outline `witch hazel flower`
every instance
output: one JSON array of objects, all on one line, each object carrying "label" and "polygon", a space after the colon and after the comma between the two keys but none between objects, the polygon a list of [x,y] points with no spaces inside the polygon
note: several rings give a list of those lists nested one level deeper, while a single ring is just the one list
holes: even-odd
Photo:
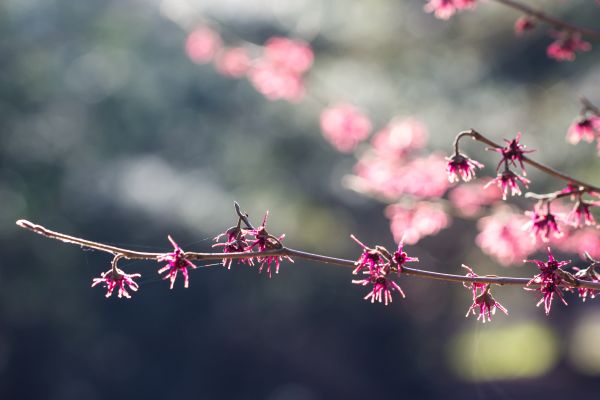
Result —
[{"label": "witch hazel flower", "polygon": [[503,172],[498,174],[497,177],[492,180],[485,185],[484,188],[485,189],[495,184],[501,189],[502,193],[502,199],[505,200],[509,191],[509,189],[512,196],[523,194],[519,185],[520,183],[527,189],[530,181],[527,179],[516,174],[506,167]]},{"label": "witch hazel flower", "polygon": [[222,41],[218,33],[215,31],[207,27],[199,27],[190,33],[186,40],[185,49],[188,56],[193,62],[200,64],[205,64],[211,62],[217,53],[221,46]]},{"label": "witch hazel flower", "polygon": [[[223,253],[252,253],[252,249],[250,248],[246,238],[247,231],[243,229],[238,225],[230,228],[224,233],[220,234],[214,238],[214,241],[218,242],[222,236],[226,236],[227,240],[223,243],[216,243],[211,247],[223,247]],[[237,262],[253,266],[254,262],[252,256],[245,258],[239,258]],[[224,258],[221,264],[229,270],[234,260],[231,258]]]},{"label": "witch hazel flower", "polygon": [[127,290],[137,291],[140,286],[133,280],[142,276],[139,274],[127,274],[118,268],[114,267],[107,271],[103,272],[99,278],[94,278],[91,287],[101,284],[103,284],[107,290],[105,297],[107,298],[111,296],[115,288],[118,288],[118,297],[132,298],[131,297]]},{"label": "witch hazel flower", "polygon": [[400,242],[396,251],[392,255],[384,248],[378,245],[374,250],[365,245],[353,235],[351,235],[352,239],[362,247],[363,251],[356,262],[357,268],[352,272],[357,275],[360,271],[365,277],[362,279],[352,280],[352,283],[363,286],[372,285],[372,290],[363,298],[373,303],[376,301],[387,305],[392,302],[392,292],[397,290],[404,299],[405,295],[398,283],[393,280],[394,273],[396,277],[401,274],[405,263],[410,262],[418,262],[418,258],[413,257],[409,257],[403,249],[403,241]]},{"label": "witch hazel flower", "polygon": [[[555,259],[551,251],[550,247],[548,247],[548,261],[544,262],[540,260],[525,260],[525,262],[530,262],[536,264],[540,271],[540,273],[534,276],[526,285],[525,290],[539,291],[542,295],[542,297],[536,306],[544,305],[546,316],[550,313],[552,302],[555,295],[566,305],[568,305],[563,295],[560,285],[564,282],[572,284],[576,282],[571,274],[561,269],[563,266],[568,265],[571,261],[559,261]],[[534,284],[540,286],[538,290],[529,287]]]},{"label": "witch hazel flower", "polygon": [[162,268],[158,270],[159,274],[167,273],[163,278],[163,280],[169,279],[170,283],[170,289],[173,289],[175,281],[179,272],[181,272],[184,278],[184,287],[189,288],[189,279],[188,268],[195,269],[197,266],[185,258],[185,254],[169,234],[168,238],[174,248],[173,252],[162,255],[157,258],[157,262],[167,262],[167,264]]},{"label": "witch hazel flower", "polygon": [[467,182],[475,177],[475,169],[477,168],[481,169],[485,166],[477,161],[473,160],[462,154],[457,152],[453,156],[445,159],[448,161],[446,169],[450,183],[458,182],[462,179],[463,181]]},{"label": "witch hazel flower", "polygon": [[536,22],[534,18],[528,15],[526,15],[519,17],[515,22],[514,26],[514,30],[516,35],[521,35],[535,28],[536,26]]},{"label": "witch hazel flower", "polygon": [[349,104],[339,104],[328,108],[321,113],[320,120],[321,129],[324,137],[340,152],[350,152],[354,150],[358,144],[367,138],[371,132],[372,126],[369,118],[355,107]]},{"label": "witch hazel flower", "polygon": [[[499,309],[507,315],[508,315],[508,310],[494,299],[491,294],[491,286],[490,284],[475,282],[466,282],[462,285],[472,290],[473,298],[473,302],[467,312],[466,317],[470,315],[476,315],[476,310],[480,311],[477,320],[481,319],[484,324],[486,321],[491,322],[491,316],[495,314],[497,308]],[[466,276],[470,278],[475,278],[479,277],[470,267],[463,264],[462,267],[468,270]]]},{"label": "witch hazel flower", "polygon": [[[535,206],[533,211],[526,211],[525,214],[531,218],[523,227],[523,230],[530,232],[534,242],[539,238],[544,242],[548,242],[551,235],[557,238],[562,237],[564,233],[559,229],[557,221],[563,218],[561,214],[552,214],[550,207],[550,203],[542,203]],[[545,204],[545,211],[543,209]]]},{"label": "witch hazel flower", "polygon": [[526,176],[526,173],[524,165],[524,157],[526,153],[530,153],[536,150],[526,150],[526,146],[519,143],[522,135],[519,131],[514,139],[510,140],[504,139],[507,144],[504,148],[494,148],[491,150],[498,152],[503,156],[499,163],[496,170],[498,171],[501,165],[504,163],[506,169],[509,163],[517,167],[517,161],[521,168],[523,175]]},{"label": "witch hazel flower", "polygon": [[447,20],[451,17],[458,11],[475,7],[476,0],[429,0],[427,4],[424,6],[424,10],[429,13],[433,13],[436,18]]},{"label": "witch hazel flower", "polygon": [[589,143],[594,141],[600,133],[600,117],[596,116],[580,116],[569,126],[566,138],[570,144],[574,145],[583,140]]},{"label": "witch hazel flower", "polygon": [[581,34],[577,32],[568,32],[564,31],[562,32],[555,32],[550,35],[557,39],[549,45],[547,49],[547,56],[558,61],[574,61],[577,52],[588,52],[591,48],[591,44],[581,39]]},{"label": "witch hazel flower", "polygon": [[[248,234],[255,235],[255,240],[249,244],[248,249],[250,250],[256,247],[259,252],[281,249],[284,246],[280,243],[284,239],[285,235],[275,237],[269,234],[266,229],[266,225],[269,213],[267,211],[260,226],[254,229],[248,230]],[[259,269],[259,273],[262,273],[263,269],[265,269],[270,279],[273,271],[278,275],[281,261],[285,259],[293,263],[294,261],[289,256],[269,255],[267,256],[261,256],[256,259],[261,263]]]},{"label": "witch hazel flower", "polygon": [[[584,269],[580,269],[575,267],[573,269],[577,271],[574,275],[574,277],[580,280],[592,282],[596,283],[600,283],[600,272],[596,271],[596,267],[600,265],[600,263],[592,258],[588,253],[585,253],[585,257],[592,263],[588,267]],[[594,299],[596,295],[600,291],[594,289],[588,288],[577,288],[579,296],[584,303],[588,297]]]},{"label": "witch hazel flower", "polygon": [[580,198],[575,205],[567,217],[566,221],[571,225],[576,228],[583,226],[594,226],[596,222],[589,208],[595,206],[600,206],[600,202],[587,202]]}]

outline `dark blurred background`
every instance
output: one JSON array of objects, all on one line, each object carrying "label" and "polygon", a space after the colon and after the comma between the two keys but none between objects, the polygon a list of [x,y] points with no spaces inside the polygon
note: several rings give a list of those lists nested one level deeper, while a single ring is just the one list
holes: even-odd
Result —
[{"label": "dark blurred background", "polygon": [[[430,129],[432,149],[448,149],[455,132],[473,126],[497,139],[527,131],[527,144],[540,150],[535,157],[598,184],[598,162],[592,146],[567,146],[563,140],[566,129],[578,111],[580,94],[600,101],[600,48],[580,56],[575,63],[558,63],[545,58],[546,27],[521,40],[514,37],[511,26],[518,15],[489,1],[444,23],[422,12],[422,1],[285,1],[115,0],[111,1],[1,0],[0,11],[0,399],[130,399],[159,398],[310,400],[334,398],[421,398],[552,399],[600,393],[600,305],[597,300],[582,304],[573,297],[568,309],[556,303],[549,319],[534,304],[537,296],[517,288],[496,288],[496,296],[512,313],[483,326],[464,315],[470,303],[469,291],[459,286],[407,278],[402,283],[408,298],[386,307],[363,302],[364,289],[352,285],[348,270],[297,261],[272,279],[236,265],[229,272],[218,266],[192,271],[187,291],[178,281],[173,291],[156,275],[157,264],[143,262],[119,264],[127,273],[143,272],[141,288],[131,300],[105,299],[100,288],[89,289],[91,279],[110,267],[108,255],[45,239],[16,227],[13,221],[22,217],[66,233],[140,250],[169,251],[168,233],[186,250],[209,251],[212,237],[235,223],[232,202],[237,199],[257,223],[268,208],[272,233],[284,232],[291,247],[353,259],[359,251],[348,235],[353,232],[370,243],[393,245],[381,203],[343,188],[342,177],[350,172],[355,158],[335,152],[319,135],[318,116],[323,104],[310,96],[311,91],[326,99],[351,101],[367,110],[379,127],[395,115],[419,117]],[[194,65],[182,49],[190,28],[209,22],[225,36],[259,43],[276,34],[310,40],[317,58],[307,80],[309,96],[297,104],[267,101],[245,80],[232,80],[217,74],[212,67]],[[528,276],[530,267],[503,270],[472,245],[476,230],[472,222],[455,220],[451,228],[409,249],[430,269],[454,273],[463,261],[484,272]],[[585,26],[598,28],[599,11],[591,1],[532,1]],[[531,174],[543,191],[545,183],[539,175]]]}]

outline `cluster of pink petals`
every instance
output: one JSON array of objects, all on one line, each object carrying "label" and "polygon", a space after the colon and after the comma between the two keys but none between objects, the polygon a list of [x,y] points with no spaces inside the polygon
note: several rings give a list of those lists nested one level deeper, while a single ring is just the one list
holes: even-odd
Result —
[{"label": "cluster of pink petals", "polygon": [[312,65],[314,57],[312,49],[306,42],[282,37],[272,37],[265,43],[263,56],[255,61],[248,73],[248,78],[257,90],[270,100],[284,99],[290,101],[298,101],[302,99],[305,93],[303,77]]},{"label": "cluster of pink petals", "polygon": [[515,22],[514,26],[514,30],[517,35],[522,35],[522,34],[535,28],[536,24],[535,19],[527,15],[526,15],[519,17]]},{"label": "cluster of pink petals", "polygon": [[351,180],[352,187],[356,190],[392,200],[406,194],[418,197],[441,197],[449,187],[449,183],[443,171],[446,163],[442,154],[435,153],[425,156],[418,156],[418,151],[426,145],[428,136],[427,131],[423,124],[412,118],[403,119],[395,118],[383,129],[373,136],[370,150],[365,152],[354,167],[355,175]]},{"label": "cluster of pink petals", "polygon": [[[508,315],[507,309],[495,300],[491,294],[491,289],[489,284],[477,283],[465,283],[465,287],[470,288],[473,294],[473,302],[467,312],[466,317],[467,317],[471,314],[476,315],[476,311],[480,311],[477,320],[481,319],[484,324],[486,321],[491,322],[491,318],[495,313],[497,309]],[[479,277],[470,267],[463,265],[468,271],[466,275],[468,277]]]},{"label": "cluster of pink petals", "polygon": [[449,216],[440,204],[432,202],[422,201],[412,204],[404,204],[400,203],[387,206],[385,210],[385,215],[390,221],[390,229],[396,241],[404,240],[407,244],[413,244],[419,241],[423,237],[437,234],[441,230],[445,228],[450,224],[451,220]]},{"label": "cluster of pink petals", "polygon": [[216,56],[215,63],[216,70],[223,75],[233,78],[241,78],[245,76],[249,70],[252,64],[252,60],[247,49],[242,47],[222,49]]},{"label": "cluster of pink petals", "polygon": [[201,64],[205,64],[211,62],[221,47],[222,43],[220,36],[217,32],[207,27],[199,27],[188,35],[185,45],[186,52],[189,58],[196,63]]},{"label": "cluster of pink petals", "polygon": [[[230,227],[225,233],[220,234],[213,239],[217,242],[212,247],[223,247],[223,253],[251,253],[252,251],[248,243],[246,236],[248,231],[243,229],[238,226]],[[243,263],[253,267],[254,261],[252,257],[248,257],[246,258],[239,258],[237,263]],[[223,258],[222,265],[227,268],[230,269],[234,260],[231,258]],[[227,240],[223,243],[218,242],[222,236],[225,236]]]},{"label": "cluster of pink petals", "polygon": [[530,240],[528,233],[523,230],[523,225],[529,220],[521,214],[512,212],[509,208],[502,207],[497,209],[490,215],[480,219],[478,225],[480,231],[475,240],[475,242],[481,249],[485,253],[492,257],[502,265],[506,266],[521,263],[523,259],[527,257],[536,251],[538,246]]},{"label": "cluster of pink petals", "polygon": [[[248,249],[252,250],[256,247],[259,252],[262,252],[276,249],[280,246],[280,242],[284,239],[285,235],[278,236],[276,242],[274,239],[266,230],[266,224],[268,216],[268,211],[264,217],[261,226],[252,230],[248,230],[248,234],[255,236],[255,240],[249,244]],[[278,274],[281,261],[285,259],[291,262],[295,262],[288,256],[261,256],[256,259],[261,263],[259,269],[260,274],[266,265],[266,271],[270,279],[272,276],[272,271],[271,267],[274,266],[275,273]]]},{"label": "cluster of pink petals", "polygon": [[364,279],[352,280],[352,283],[363,286],[372,285],[372,290],[363,298],[373,303],[376,301],[387,305],[392,302],[392,292],[397,290],[404,299],[405,295],[398,283],[393,280],[394,275],[399,276],[405,263],[410,262],[419,262],[418,258],[409,257],[403,249],[403,242],[401,241],[393,255],[388,259],[382,255],[381,250],[368,248],[355,237],[351,237],[364,249],[356,262],[356,267],[353,272],[353,274],[363,273]]},{"label": "cluster of pink petals", "polygon": [[118,288],[118,297],[132,298],[131,297],[127,290],[137,291],[139,286],[134,280],[134,278],[140,278],[141,274],[127,274],[117,268],[113,271],[112,267],[110,270],[103,272],[99,278],[94,278],[91,286],[93,287],[99,284],[103,284],[107,290],[105,297],[109,298],[112,294],[115,288]]},{"label": "cluster of pink petals", "polygon": [[354,150],[358,144],[367,138],[371,132],[372,126],[369,118],[355,107],[349,104],[339,104],[325,109],[321,114],[320,119],[321,129],[324,137],[340,152],[350,152]]},{"label": "cluster of pink petals", "polygon": [[600,235],[598,229],[591,227],[580,229],[569,233],[559,240],[553,241],[553,245],[557,246],[561,251],[578,254],[582,256],[587,252],[594,258],[600,258]]},{"label": "cluster of pink petals", "polygon": [[[550,247],[548,247],[548,261],[544,262],[540,260],[526,260],[526,262],[531,262],[536,264],[540,271],[540,273],[534,276],[527,284],[525,289],[540,291],[543,296],[537,304],[538,308],[542,304],[544,304],[546,316],[550,313],[551,306],[555,295],[559,297],[566,306],[567,304],[560,287],[565,277],[571,276],[560,268],[570,263],[570,261],[557,261],[552,254]],[[529,286],[534,285],[540,285],[539,289],[530,289]]]},{"label": "cluster of pink petals", "polygon": [[163,280],[169,279],[170,283],[170,289],[173,289],[175,281],[179,272],[181,272],[184,278],[184,287],[189,288],[189,279],[188,268],[194,269],[198,267],[186,258],[185,259],[185,254],[175,241],[168,235],[168,239],[171,243],[175,251],[159,256],[157,260],[159,262],[167,262],[167,264],[162,268],[158,270],[159,274],[167,273],[163,278]]},{"label": "cluster of pink petals", "polygon": [[581,199],[576,201],[573,208],[566,218],[566,222],[572,226],[578,228],[584,226],[595,226],[596,222],[591,212],[590,207],[600,207],[600,202],[594,201],[585,201]]},{"label": "cluster of pink petals", "polygon": [[600,133],[600,117],[596,116],[590,116],[586,117],[580,117],[571,124],[568,130],[566,138],[570,144],[576,144],[583,140],[589,143],[593,142],[597,138]]},{"label": "cluster of pink petals", "polygon": [[447,162],[446,171],[448,175],[448,178],[451,183],[458,182],[462,179],[463,181],[467,182],[475,177],[475,169],[478,168],[480,169],[484,167],[484,165],[463,155],[459,153],[455,153],[452,157],[446,158]]},{"label": "cluster of pink petals", "polygon": [[582,51],[589,51],[591,48],[591,44],[581,39],[581,34],[577,32],[572,33],[564,32],[556,32],[552,35],[557,39],[549,45],[547,49],[547,56],[558,61],[574,61],[576,53]]},{"label": "cluster of pink petals", "polygon": [[472,217],[480,213],[484,206],[492,205],[501,200],[503,194],[497,186],[492,186],[486,190],[483,190],[488,180],[486,179],[485,181],[481,182],[468,183],[457,186],[450,192],[448,197],[450,201],[460,214],[466,217]]},{"label": "cluster of pink petals", "polygon": [[497,175],[497,177],[492,180],[485,185],[484,188],[487,188],[493,185],[495,185],[502,190],[502,197],[505,201],[510,190],[511,196],[520,195],[522,194],[521,188],[519,186],[521,183],[526,189],[531,181],[525,178],[518,175],[509,169],[505,169],[505,170]]},{"label": "cluster of pink petals", "polygon": [[429,13],[433,13],[436,18],[443,19],[448,19],[454,15],[458,11],[466,9],[472,8],[476,5],[476,0],[429,0],[427,4],[424,6],[424,10]]},{"label": "cluster of pink petals", "polygon": [[558,221],[563,221],[565,217],[561,214],[555,214],[551,212],[549,207],[545,204],[539,204],[535,206],[533,211],[526,211],[525,214],[531,218],[523,227],[523,229],[529,231],[534,241],[540,239],[544,242],[548,242],[551,236],[558,238],[562,237],[564,234],[558,225]]},{"label": "cluster of pink petals", "polygon": [[530,153],[535,150],[527,150],[525,145],[520,144],[520,140],[522,135],[519,131],[514,139],[510,140],[505,139],[504,141],[508,144],[502,148],[494,148],[493,150],[501,154],[502,158],[499,163],[496,170],[498,171],[501,165],[505,164],[506,168],[510,164],[517,167],[517,162],[521,168],[522,172],[525,177],[526,173],[524,163],[524,157],[526,153]]}]

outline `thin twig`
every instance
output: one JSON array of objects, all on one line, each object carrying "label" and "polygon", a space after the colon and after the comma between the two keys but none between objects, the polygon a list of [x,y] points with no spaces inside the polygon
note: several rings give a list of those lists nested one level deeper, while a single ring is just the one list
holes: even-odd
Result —
[{"label": "thin twig", "polygon": [[[184,257],[189,260],[211,260],[238,259],[271,256],[292,257],[328,264],[338,265],[346,267],[356,267],[355,261],[310,253],[285,247],[261,252],[215,253],[185,252]],[[16,221],[17,226],[33,231],[45,237],[80,246],[110,253],[119,258],[151,260],[155,261],[166,253],[155,253],[134,251],[87,240],[53,231],[23,219]],[[406,267],[402,267],[402,275],[414,276],[420,278],[437,280],[458,283],[479,283],[501,285],[509,285],[526,286],[530,279],[526,278],[491,276],[469,277],[461,275],[449,274]],[[600,290],[600,283],[596,283],[582,280],[575,280],[573,284],[562,283],[566,287],[576,287]]]},{"label": "thin twig", "polygon": [[595,39],[600,40],[600,32],[593,30],[576,26],[549,15],[539,10],[512,0],[494,0],[496,2],[522,12],[537,19],[545,22],[557,28],[579,33]]}]

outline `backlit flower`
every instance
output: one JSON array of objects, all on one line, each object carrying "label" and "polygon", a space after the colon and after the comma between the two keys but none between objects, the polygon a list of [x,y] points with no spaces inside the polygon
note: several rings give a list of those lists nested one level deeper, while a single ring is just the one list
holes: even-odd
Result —
[{"label": "backlit flower", "polygon": [[185,258],[185,253],[170,236],[167,237],[173,246],[174,250],[173,252],[165,254],[157,258],[157,262],[168,262],[165,266],[158,271],[159,274],[166,273],[162,280],[170,279],[170,289],[173,289],[176,278],[178,273],[181,272],[184,278],[184,287],[188,289],[189,281],[188,268],[195,269],[197,266]]},{"label": "backlit flower", "polygon": [[[600,283],[600,273],[595,269],[598,265],[595,261],[590,266],[584,269],[574,268],[577,271],[574,276],[580,280],[592,282],[596,283]],[[588,297],[594,299],[600,290],[588,288],[577,288],[578,292],[580,298],[585,302]]]},{"label": "backlit flower", "polygon": [[[554,295],[558,296],[565,305],[567,305],[560,287],[564,280],[572,280],[572,276],[567,272],[563,271],[561,267],[568,265],[571,261],[557,261],[552,254],[550,247],[548,247],[548,261],[544,262],[540,260],[526,260],[526,262],[535,263],[541,272],[534,276],[527,284],[525,290],[535,290],[541,292],[542,297],[537,304],[538,308],[542,304],[544,304],[545,313],[548,315],[550,311]],[[535,284],[540,285],[539,289],[531,289],[528,287]]]},{"label": "backlit flower", "polygon": [[[239,226],[230,227],[225,233],[220,234],[213,239],[217,242],[219,241],[221,237],[226,236],[227,238],[226,242],[222,243],[215,243],[212,247],[223,247],[223,253],[234,253],[243,252],[252,253],[252,249],[250,248],[246,237],[248,231],[241,228]],[[254,263],[252,256],[246,258],[241,258],[237,259],[239,263],[243,263],[253,267]],[[223,258],[222,265],[230,269],[234,260],[231,258]]]},{"label": "backlit flower", "polygon": [[131,297],[127,290],[137,291],[139,286],[134,280],[134,278],[140,278],[141,274],[127,274],[118,268],[112,269],[103,272],[99,278],[94,278],[91,286],[93,287],[99,284],[103,284],[107,290],[105,297],[109,298],[112,294],[115,288],[118,288],[118,297],[132,298]]},{"label": "backlit flower", "polygon": [[517,35],[520,35],[535,28],[536,24],[534,19],[531,17],[527,15],[518,18],[515,22],[514,26],[514,30]]},{"label": "backlit flower", "polygon": [[459,153],[455,153],[452,157],[445,159],[448,161],[446,170],[448,175],[448,178],[451,183],[457,182],[461,179],[466,182],[470,181],[471,179],[475,177],[475,168],[483,168],[483,164],[469,158]]},{"label": "backlit flower", "polygon": [[578,143],[582,140],[591,143],[596,138],[600,131],[600,117],[593,116],[589,117],[580,117],[570,125],[566,137],[568,142],[573,145]]},{"label": "backlit flower", "polygon": [[186,52],[189,58],[196,63],[201,64],[209,63],[213,59],[221,45],[221,39],[218,33],[207,27],[200,27],[189,34],[187,38],[185,46]]},{"label": "backlit flower", "polygon": [[429,0],[427,4],[424,6],[424,10],[429,13],[434,13],[435,17],[441,19],[448,19],[454,15],[457,11],[474,7],[477,0]]},{"label": "backlit flower", "polygon": [[506,200],[507,195],[510,190],[512,196],[518,195],[522,194],[519,184],[520,182],[526,189],[530,182],[529,180],[516,174],[509,169],[505,169],[503,172],[498,174],[496,178],[487,183],[484,187],[484,189],[494,184],[495,184],[501,189],[503,194],[502,196],[503,200]]},{"label": "backlit flower", "polygon": [[509,163],[517,167],[517,161],[521,168],[522,172],[525,177],[526,173],[524,163],[524,157],[526,153],[532,152],[535,150],[526,150],[526,146],[519,143],[519,142],[522,135],[520,131],[513,140],[504,140],[507,144],[504,148],[494,148],[493,150],[500,153],[502,157],[501,161],[498,164],[497,171],[503,163],[506,167]]},{"label": "backlit flower", "polygon": [[583,41],[580,34],[576,32],[574,33],[568,33],[564,32],[552,34],[557,39],[547,47],[547,56],[558,61],[574,61],[576,52],[583,51],[589,51],[591,47],[590,43]]},{"label": "backlit flower", "polygon": [[526,211],[525,214],[530,217],[530,221],[523,226],[523,229],[530,232],[535,241],[538,237],[544,242],[548,242],[551,235],[557,238],[561,237],[563,233],[559,228],[557,222],[557,216],[562,219],[562,216],[553,214],[548,205],[545,210],[542,211],[543,205],[536,205],[533,211]]},{"label": "backlit flower", "polygon": [[[255,236],[255,239],[249,244],[248,249],[253,249],[256,247],[259,252],[281,249],[283,247],[281,243],[285,236],[286,235],[280,235],[279,237],[275,237],[269,234],[266,229],[266,225],[268,217],[268,211],[267,211],[260,226],[252,230],[248,230],[248,234]],[[294,262],[289,256],[271,255],[257,257],[258,262],[260,262],[259,273],[262,273],[263,269],[265,269],[270,279],[273,271],[278,275],[281,261],[285,259],[293,263]]]},{"label": "backlit flower", "polygon": [[590,207],[595,206],[600,206],[600,202],[588,202],[580,199],[576,203],[572,210],[567,217],[567,222],[571,225],[577,228],[583,226],[592,226],[596,224],[595,220],[590,210]]}]

